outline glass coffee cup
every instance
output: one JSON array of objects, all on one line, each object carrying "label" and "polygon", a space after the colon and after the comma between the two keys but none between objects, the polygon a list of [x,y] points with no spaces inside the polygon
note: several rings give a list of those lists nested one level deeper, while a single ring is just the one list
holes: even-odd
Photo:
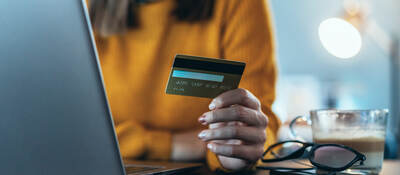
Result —
[{"label": "glass coffee cup", "polygon": [[[310,116],[300,116],[295,118],[290,125],[290,131],[296,138],[302,140],[298,135],[294,127],[301,119],[311,125],[313,142],[320,144],[325,144],[329,143],[340,144],[350,147],[364,154],[366,158],[363,165],[354,166],[347,170],[345,170],[346,173],[355,174],[353,173],[362,174],[378,174],[381,170],[384,154],[384,147],[386,131],[386,127],[389,113],[387,109],[377,110],[338,110],[331,109],[327,110],[316,110],[310,111]],[[335,158],[335,154],[330,157],[332,162]]]}]

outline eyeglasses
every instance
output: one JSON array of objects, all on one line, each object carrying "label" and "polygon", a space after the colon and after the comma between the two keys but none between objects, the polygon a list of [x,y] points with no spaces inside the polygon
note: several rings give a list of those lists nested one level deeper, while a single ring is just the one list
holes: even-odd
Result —
[{"label": "eyeglasses", "polygon": [[[359,162],[359,165],[363,165],[363,164],[366,159],[365,155],[349,147],[343,145],[335,144],[325,144],[307,143],[295,140],[291,140],[287,141],[279,142],[270,146],[263,154],[262,162],[267,163],[277,162],[302,158],[302,157],[310,146],[312,148],[305,157],[314,167],[308,168],[277,167],[272,167],[258,166],[257,169],[276,170],[280,169],[283,170],[304,170],[317,169],[330,172],[337,172],[345,170],[349,168]],[[297,146],[297,147],[288,151],[282,148],[288,144],[292,146]],[[268,157],[274,157],[272,158],[263,158],[267,156]]]}]

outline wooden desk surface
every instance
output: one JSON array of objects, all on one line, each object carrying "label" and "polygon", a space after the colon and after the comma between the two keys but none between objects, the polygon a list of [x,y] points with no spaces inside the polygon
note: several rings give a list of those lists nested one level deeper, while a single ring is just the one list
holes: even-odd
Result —
[{"label": "wooden desk surface", "polygon": [[[383,168],[381,173],[379,174],[382,175],[400,175],[400,160],[385,160],[383,164]],[[190,173],[190,174],[199,175],[208,175],[217,174],[211,172],[205,167],[204,167],[195,171]],[[257,175],[269,175],[269,172],[267,171],[257,171],[257,172],[253,174]]]},{"label": "wooden desk surface", "polygon": [[383,164],[383,168],[381,173],[379,174],[386,175],[399,175],[400,173],[400,160],[385,160]]}]

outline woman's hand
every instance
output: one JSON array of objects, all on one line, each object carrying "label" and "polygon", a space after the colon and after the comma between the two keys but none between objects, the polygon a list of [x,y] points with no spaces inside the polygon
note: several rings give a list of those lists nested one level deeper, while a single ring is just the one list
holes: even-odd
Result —
[{"label": "woman's hand", "polygon": [[243,89],[236,89],[224,93],[214,99],[209,106],[211,111],[205,113],[199,118],[199,122],[205,125],[209,125],[209,130],[204,130],[197,136],[201,139],[208,142],[207,147],[211,151],[218,155],[220,161],[223,167],[227,169],[234,170],[242,169],[255,163],[262,156],[264,149],[264,144],[266,140],[266,129],[268,121],[267,117],[261,110],[261,105],[259,100],[251,93],[247,90]]}]

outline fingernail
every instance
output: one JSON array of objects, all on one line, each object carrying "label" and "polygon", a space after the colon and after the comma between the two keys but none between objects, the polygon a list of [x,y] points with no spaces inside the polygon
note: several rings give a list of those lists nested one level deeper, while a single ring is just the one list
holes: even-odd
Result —
[{"label": "fingernail", "polygon": [[203,131],[199,133],[198,136],[198,137],[202,139],[205,138],[207,134],[206,131]]},{"label": "fingernail", "polygon": [[210,103],[212,104],[209,105],[209,110],[214,110],[216,107],[214,103],[214,101]]},{"label": "fingernail", "polygon": [[211,143],[208,143],[207,146],[208,149],[212,150],[213,146]]},{"label": "fingernail", "polygon": [[205,119],[205,115],[202,115],[198,120],[202,125],[206,125],[207,123]]}]

